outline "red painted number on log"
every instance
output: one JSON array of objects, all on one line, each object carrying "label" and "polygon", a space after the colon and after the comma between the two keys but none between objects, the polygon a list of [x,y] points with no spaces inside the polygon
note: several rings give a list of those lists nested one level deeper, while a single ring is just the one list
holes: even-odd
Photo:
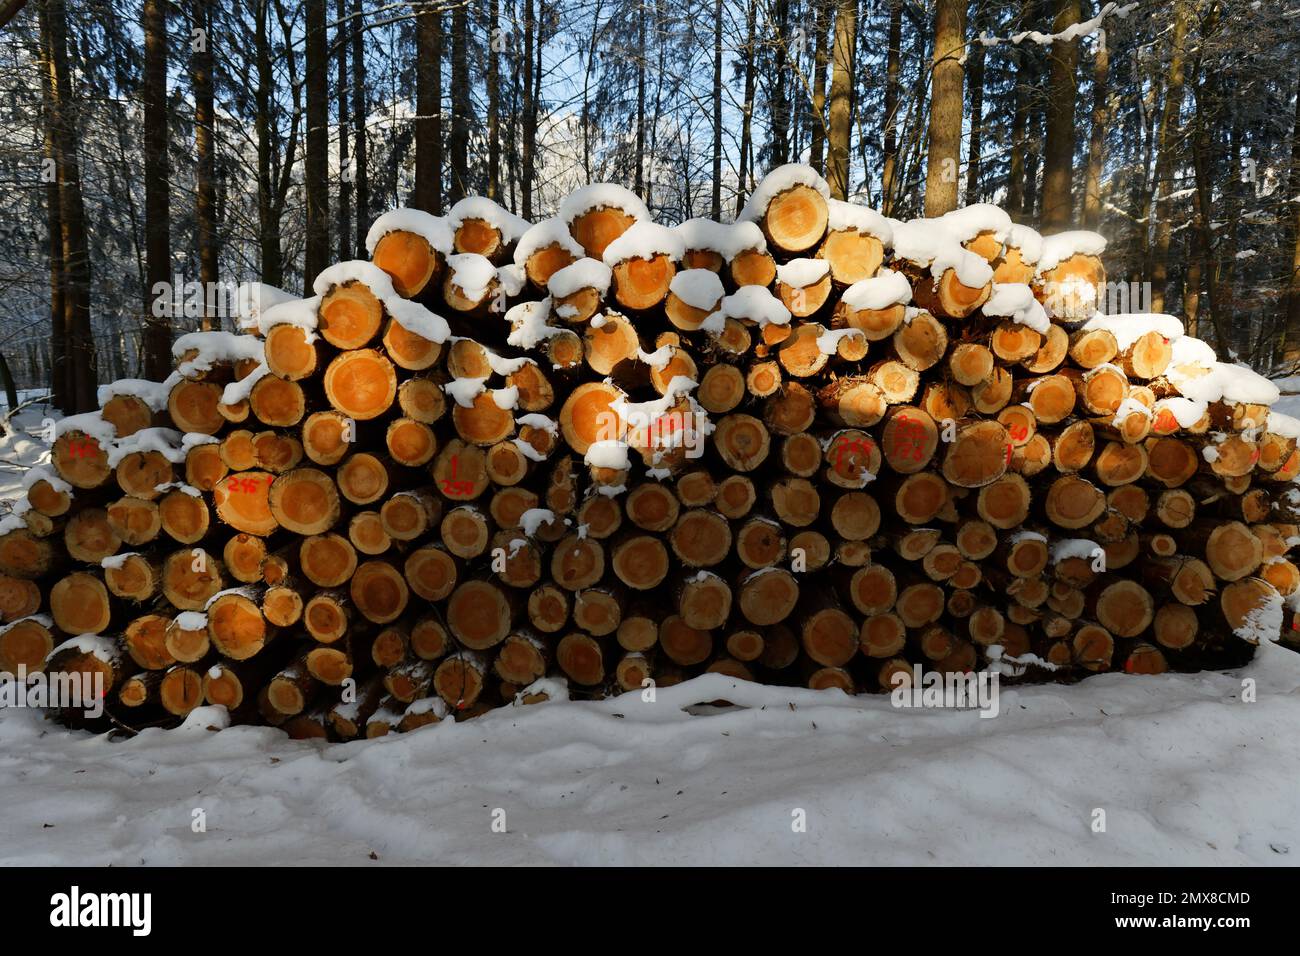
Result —
[{"label": "red painted number on log", "polygon": [[265,479],[249,477],[233,476],[228,479],[227,489],[231,492],[240,492],[249,493],[256,492],[264,479],[268,485],[274,481],[274,476],[266,476]]},{"label": "red painted number on log", "polygon": [[458,456],[451,456],[451,478],[442,480],[441,485],[443,492],[450,497],[467,497],[473,495],[473,482],[463,480],[459,481],[455,480],[456,476]]},{"label": "red painted number on log", "polygon": [[845,453],[862,452],[869,456],[874,443],[869,439],[858,439],[852,440],[844,439],[836,447],[836,453],[834,457],[836,466],[842,464]]},{"label": "red painted number on log", "polygon": [[899,433],[895,436],[894,451],[895,459],[920,461],[924,459],[924,442],[925,438],[924,427],[920,421],[903,416],[899,416],[896,420]]}]

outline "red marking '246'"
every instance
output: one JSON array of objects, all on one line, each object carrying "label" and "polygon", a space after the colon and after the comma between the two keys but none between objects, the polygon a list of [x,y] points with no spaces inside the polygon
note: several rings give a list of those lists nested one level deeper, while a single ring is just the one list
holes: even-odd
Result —
[{"label": "red marking '246'", "polygon": [[274,481],[274,476],[266,476],[265,479],[245,476],[236,475],[229,478],[227,484],[227,490],[232,492],[255,493],[264,480],[268,485]]}]

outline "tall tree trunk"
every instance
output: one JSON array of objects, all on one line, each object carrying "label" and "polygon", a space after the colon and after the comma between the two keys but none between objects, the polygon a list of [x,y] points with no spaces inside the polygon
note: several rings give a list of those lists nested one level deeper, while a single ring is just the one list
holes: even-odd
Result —
[{"label": "tall tree trunk", "polygon": [[[985,47],[977,42],[972,45],[968,55],[968,68],[970,76],[970,126],[965,204],[969,205],[980,201],[980,186],[983,121],[983,103],[985,76]],[[977,18],[974,31],[978,34],[979,22]]]},{"label": "tall tree trunk", "polygon": [[306,206],[306,227],[303,283],[305,295],[309,294],[316,276],[329,265],[330,252],[329,231],[329,186],[328,181],[329,129],[328,63],[325,0],[305,0],[306,137],[304,163],[304,179]]},{"label": "tall tree trunk", "polygon": [[57,121],[55,79],[47,4],[42,3],[38,6],[39,40],[42,63],[42,105],[44,129],[44,162],[42,168],[42,179],[45,184],[48,238],[50,296],[50,386],[52,407],[71,414],[72,389],[69,371],[68,336],[63,251],[63,233],[60,204],[59,158],[56,141],[56,125]]},{"label": "tall tree trunk", "polygon": [[44,0],[48,29],[50,87],[53,95],[53,137],[56,159],[56,174],[59,191],[59,220],[64,271],[64,325],[66,340],[68,396],[64,414],[72,414],[92,410],[97,407],[98,365],[90,318],[91,273],[85,224],[85,210],[81,187],[75,118],[67,49],[67,21],[64,0]]},{"label": "tall tree trunk", "polygon": [[646,142],[646,82],[647,60],[646,23],[646,2],[639,2],[637,6],[637,46],[636,117],[634,193],[644,201],[646,197],[645,192],[644,169]]},{"label": "tall tree trunk", "polygon": [[820,173],[824,173],[823,162],[826,146],[827,121],[826,116],[826,78],[828,62],[827,45],[827,14],[828,0],[812,0],[812,14],[815,37],[810,130],[809,165]]},{"label": "tall tree trunk", "polygon": [[1041,162],[1043,140],[1044,110],[1040,108],[1031,110],[1028,119],[1029,126],[1026,135],[1026,146],[1027,152],[1025,165],[1022,214],[1026,222],[1038,222],[1040,218],[1038,179]]},{"label": "tall tree trunk", "polygon": [[[1218,259],[1221,320],[1234,337],[1233,354],[1246,362],[1250,359],[1252,351],[1249,344],[1251,325],[1249,317],[1240,323],[1235,320],[1236,294],[1240,219],[1246,203],[1244,178],[1242,174],[1245,130],[1242,110],[1234,109],[1221,121],[1229,124],[1228,152],[1226,162],[1219,167],[1227,172],[1220,211],[1224,224],[1221,250]],[[1231,103],[1240,102],[1240,81],[1234,76],[1229,80],[1230,94],[1222,100]]]},{"label": "tall tree trunk", "polygon": [[417,5],[416,22],[417,61],[416,66],[415,179],[411,202],[415,208],[437,215],[442,213],[442,135],[441,122],[442,100],[441,82],[442,12]]},{"label": "tall tree trunk", "polygon": [[167,35],[164,0],[143,0],[142,27],[144,39],[144,63],[142,79],[144,158],[146,280],[144,294],[143,377],[156,381],[164,380],[174,368],[171,353],[172,253],[170,242],[167,82]]},{"label": "tall tree trunk", "polygon": [[533,215],[533,185],[536,107],[533,101],[533,47],[538,27],[534,14],[533,0],[524,0],[525,15],[522,81],[523,90],[521,143],[520,156],[520,176],[521,214],[524,219],[531,219]]},{"label": "tall tree trunk", "polygon": [[1213,147],[1209,129],[1217,118],[1213,115],[1215,95],[1211,88],[1215,83],[1212,75],[1201,85],[1198,75],[1193,77],[1193,91],[1195,103],[1192,150],[1193,166],[1196,188],[1197,213],[1196,220],[1200,248],[1207,264],[1204,276],[1208,297],[1211,322],[1215,332],[1214,346],[1223,360],[1230,360],[1230,331],[1224,306],[1218,256],[1213,236],[1214,213],[1212,192],[1215,175],[1213,168]]},{"label": "tall tree trunk", "polygon": [[534,174],[537,162],[537,150],[536,133],[538,125],[542,100],[543,70],[543,57],[545,42],[546,9],[544,0],[538,0],[537,4],[535,28],[535,37],[531,72],[532,86],[529,102],[528,129],[531,145],[531,156],[529,170],[530,179]]},{"label": "tall tree trunk", "polygon": [[[1016,63],[1014,109],[1011,128],[1011,146],[1008,173],[1006,209],[1013,219],[1028,216],[1025,203],[1026,187],[1026,133],[1032,110],[1031,97],[1035,81],[1036,64],[1031,48],[1025,45],[1017,45],[1015,55]],[[1032,21],[1036,0],[1022,0],[1017,19],[1017,27],[1023,29]]]},{"label": "tall tree trunk", "polygon": [[[667,0],[654,0],[654,17],[650,42],[656,51],[656,61],[652,73],[655,85],[653,105],[649,112],[647,127],[647,166],[646,191],[643,198],[651,212],[655,212],[656,159],[660,157],[659,140],[660,133],[663,128],[664,80],[668,73],[667,59],[668,45],[663,35],[665,26],[668,22]],[[689,175],[683,175],[681,182],[684,197],[693,196]],[[689,150],[692,141],[688,139],[684,145]]]},{"label": "tall tree trunk", "polygon": [[713,152],[711,210],[711,216],[716,221],[721,221],[722,135],[723,126],[722,111],[722,81],[723,47],[722,41],[723,11],[722,0],[714,0],[714,62],[713,85]]},{"label": "tall tree trunk", "polygon": [[499,202],[501,198],[500,174],[499,66],[496,55],[506,49],[499,35],[499,0],[489,0],[486,85],[487,89],[487,101],[488,155],[486,193],[487,198]]},{"label": "tall tree trunk", "polygon": [[958,201],[958,170],[960,163],[963,104],[963,61],[965,50],[967,0],[936,0],[934,23],[934,45],[931,78],[931,100],[928,130],[928,155],[925,200],[925,216],[934,217],[955,209]]},{"label": "tall tree trunk", "polygon": [[451,96],[452,114],[449,141],[450,165],[449,202],[454,203],[469,193],[469,177],[468,144],[472,107],[470,95],[468,52],[470,42],[467,0],[453,8],[451,23]]},{"label": "tall tree trunk", "polygon": [[520,149],[521,138],[519,121],[522,111],[522,94],[519,67],[517,56],[509,73],[508,89],[509,94],[506,114],[509,118],[505,140],[505,165],[509,200],[508,207],[513,214],[519,210],[518,172],[521,166]]},{"label": "tall tree trunk", "polygon": [[[71,413],[70,399],[72,392],[69,376],[67,309],[65,290],[62,227],[57,174],[46,185],[49,263],[51,336],[50,341],[50,382],[52,407]],[[52,140],[47,132],[46,141],[46,158],[53,163]]]},{"label": "tall tree trunk", "polygon": [[358,256],[364,251],[366,238],[370,224],[367,138],[366,133],[367,111],[366,100],[366,71],[364,55],[363,18],[362,0],[352,0],[351,9],[352,84],[351,93],[352,103],[354,170],[356,221],[356,248]]},{"label": "tall tree trunk", "polygon": [[1194,337],[1199,337],[1199,320],[1201,291],[1203,270],[1206,259],[1201,242],[1201,228],[1199,212],[1195,212],[1193,218],[1194,229],[1188,241],[1188,257],[1183,299],[1183,318],[1187,334]]},{"label": "tall tree trunk", "polygon": [[1156,218],[1151,274],[1152,296],[1152,310],[1163,312],[1168,280],[1168,258],[1172,232],[1170,195],[1173,191],[1174,156],[1182,144],[1178,129],[1183,102],[1185,63],[1185,50],[1192,11],[1191,0],[1175,0],[1165,99],[1162,107],[1158,136],[1154,186],[1157,196],[1155,212]]},{"label": "tall tree trunk", "polygon": [[[1183,293],[1183,317],[1187,333],[1194,337],[1201,337],[1201,289],[1207,273],[1212,283],[1215,277],[1210,267],[1209,244],[1210,224],[1202,215],[1201,189],[1203,185],[1208,186],[1197,154],[1207,141],[1199,134],[1203,120],[1201,110],[1204,99],[1200,92],[1199,83],[1202,72],[1204,44],[1200,44],[1190,66],[1194,108],[1191,123],[1191,149],[1193,174],[1196,190],[1196,198],[1193,204],[1192,229],[1187,238],[1188,253]],[[1211,13],[1202,24],[1203,29],[1212,26],[1217,18]],[[1204,207],[1208,207],[1210,199],[1207,195]],[[1300,122],[1300,111],[1296,118]]]},{"label": "tall tree trunk", "polygon": [[1214,218],[1211,193],[1212,183],[1210,138],[1204,123],[1198,120],[1196,129],[1193,153],[1198,209],[1196,221],[1202,250],[1210,250],[1205,259],[1210,266],[1205,277],[1209,300],[1212,325],[1215,331],[1215,346],[1222,359],[1229,361],[1230,333],[1223,308],[1221,286],[1214,263],[1212,225]]},{"label": "tall tree trunk", "polygon": [[211,48],[212,0],[191,0],[192,25],[190,70],[194,99],[196,205],[195,210],[200,279],[205,291],[202,327],[206,332],[220,327],[220,316],[213,313],[206,290],[213,289],[218,280],[219,260],[216,220],[214,99],[212,79],[212,52]]},{"label": "tall tree trunk", "polygon": [[[1066,42],[1057,40],[1048,51],[1049,63],[1046,142],[1045,146],[1041,224],[1046,230],[1059,230],[1067,227],[1073,222],[1073,197],[1072,186],[1075,137],[1075,103],[1077,91],[1078,39]],[[1055,0],[1053,31],[1058,34],[1081,20],[1081,0]]]},{"label": "tall tree trunk", "polygon": [[1292,367],[1300,367],[1300,201],[1295,199],[1297,189],[1300,189],[1300,73],[1298,73],[1295,110],[1291,146],[1291,159],[1288,175],[1287,195],[1292,205],[1290,236],[1291,253],[1289,275],[1287,281],[1286,320],[1283,337],[1282,360]]},{"label": "tall tree trunk", "polygon": [[788,58],[787,40],[788,35],[789,0],[774,0],[775,19],[773,40],[775,47],[774,68],[771,80],[772,89],[771,100],[771,165],[775,167],[788,162],[789,110],[786,81]]},{"label": "tall tree trunk", "polygon": [[257,0],[255,11],[255,27],[254,36],[257,83],[255,94],[255,114],[254,121],[257,155],[259,273],[262,281],[274,286],[282,285],[282,264],[280,220],[274,204],[275,188],[272,167],[272,135],[271,98],[275,83],[272,67],[269,25],[269,0]]},{"label": "tall tree trunk", "polygon": [[738,216],[743,209],[748,191],[749,181],[753,174],[750,158],[752,150],[752,126],[756,79],[755,45],[756,41],[756,10],[758,0],[749,0],[746,25],[747,39],[745,50],[745,77],[738,181],[737,186],[736,212]]},{"label": "tall tree trunk", "polygon": [[838,0],[835,20],[832,75],[829,117],[829,158],[827,177],[833,197],[846,201],[849,191],[849,159],[852,122],[852,92],[855,54],[857,0]]},{"label": "tall tree trunk", "polygon": [[900,95],[902,0],[890,0],[890,8],[887,49],[886,77],[883,108],[883,119],[881,211],[886,215],[892,215],[896,200],[896,186],[898,155],[898,110]]},{"label": "tall tree trunk", "polygon": [[[303,104],[303,91],[307,77],[299,75],[293,39],[295,34],[294,25],[282,0],[272,0],[283,44],[281,48],[289,87],[292,95],[292,107],[290,113],[290,129],[282,160],[278,163],[278,171],[272,178],[274,183],[269,216],[274,224],[274,250],[277,260],[277,285],[283,272],[283,255],[280,245],[281,230],[279,223],[283,220],[297,159],[300,119],[308,116]],[[310,160],[304,155],[304,180],[312,173],[307,164]],[[274,90],[275,79],[272,75],[271,82]],[[309,279],[305,284],[310,289],[311,283]]]},{"label": "tall tree trunk", "polygon": [[1101,176],[1104,163],[1104,148],[1109,118],[1109,56],[1107,31],[1103,28],[1096,34],[1093,78],[1093,102],[1083,216],[1085,229],[1096,230],[1100,224],[1102,208],[1101,191]]},{"label": "tall tree trunk", "polygon": [[[339,159],[340,175],[337,229],[338,256],[340,261],[347,261],[353,258],[352,247],[351,199],[353,171],[350,166],[349,134],[350,130],[349,111],[347,55],[348,48],[347,35],[348,26],[346,0],[336,0],[336,13],[337,25],[335,35],[337,66],[337,95]],[[350,28],[355,29],[357,24],[352,24]]]},{"label": "tall tree trunk", "polygon": [[581,119],[582,147],[581,157],[586,181],[590,183],[592,176],[592,150],[591,139],[595,124],[591,114],[591,83],[598,51],[598,40],[601,30],[601,3],[598,1],[591,16],[590,29],[587,44],[583,51],[584,61]]},{"label": "tall tree trunk", "polygon": [[[896,212],[906,208],[909,212],[917,206],[917,197],[908,194],[904,187],[923,178],[926,152],[925,143],[927,125],[923,117],[927,108],[930,71],[923,66],[930,61],[933,47],[931,31],[917,29],[911,31],[912,49],[912,59],[920,66],[915,71],[911,86],[911,100],[907,114],[901,126],[905,134],[900,145],[900,160],[895,181],[899,187],[895,198]],[[924,196],[919,200],[923,209]]]},{"label": "tall tree trunk", "polygon": [[[1151,69],[1148,79],[1148,94],[1138,99],[1140,129],[1141,155],[1140,176],[1135,176],[1135,197],[1131,204],[1134,211],[1134,235],[1137,254],[1134,259],[1130,282],[1148,282],[1151,270],[1151,224],[1154,193],[1153,173],[1156,136],[1155,129],[1158,124],[1156,105],[1160,102],[1163,79],[1157,68],[1157,57],[1147,57],[1147,64]],[[1135,72],[1139,72],[1143,62],[1139,61]]]}]

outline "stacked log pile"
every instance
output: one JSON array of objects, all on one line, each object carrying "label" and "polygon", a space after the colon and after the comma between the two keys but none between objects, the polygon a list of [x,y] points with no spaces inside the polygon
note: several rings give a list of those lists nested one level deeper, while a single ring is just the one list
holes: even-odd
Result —
[{"label": "stacked log pile", "polygon": [[484,198],[465,199],[445,218],[399,209],[374,223],[366,261],[328,268],[303,300],[257,284],[246,287],[238,332],[192,333],[176,341],[177,372],[165,383],[123,381],[100,389],[101,411],[57,421],[49,464],[30,472],[26,495],[0,526],[0,669],[103,674],[114,720],[126,728],[177,720],[205,701],[301,736],[368,737],[516,702],[618,693],[710,672],[855,694],[913,680],[913,665],[947,673],[997,666],[1004,675],[1063,680],[1114,669],[1137,674],[1236,664],[1280,629],[1300,576],[1289,556],[1300,524],[1300,422],[1269,412],[1277,390],[1251,370],[1223,364],[1171,316],[1104,315],[1103,239],[1080,231],[1042,238],[988,204],[905,224],[830,198],[825,182],[807,167],[786,166],[765,178],[738,222],[659,226],[630,191],[607,184],[577,190],[553,218],[530,226]]}]

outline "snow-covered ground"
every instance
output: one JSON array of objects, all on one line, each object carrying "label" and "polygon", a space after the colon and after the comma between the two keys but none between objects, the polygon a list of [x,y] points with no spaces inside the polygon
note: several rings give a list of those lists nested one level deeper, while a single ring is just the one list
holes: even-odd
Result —
[{"label": "snow-covered ground", "polygon": [[[32,710],[0,709],[0,864],[625,864],[1294,864],[1300,861],[1300,655],[1270,645],[1241,672],[1149,677],[1102,675],[1073,686],[1002,687],[998,717],[984,720],[974,711],[895,710],[888,698],[750,685],[713,675],[660,691],[653,703],[636,694],[597,703],[554,703],[498,710],[462,724],[447,722],[406,735],[340,745],[292,741],[270,728],[152,730],[122,741],[68,731]],[[0,501],[16,494],[20,472],[5,463],[31,463],[44,444],[18,433],[0,439]],[[1256,703],[1243,702],[1243,678],[1256,681]],[[38,409],[22,413],[20,425],[36,426]],[[1094,830],[1098,810],[1105,811],[1105,832]],[[709,706],[723,697],[737,706]]]},{"label": "snow-covered ground", "polygon": [[22,475],[37,462],[48,460],[49,447],[38,434],[42,420],[48,417],[60,418],[60,413],[39,401],[42,393],[23,391],[19,392],[19,411],[11,417],[9,408],[2,391],[0,391],[0,421],[5,423],[0,430],[0,509],[7,511],[9,503],[22,494]]},{"label": "snow-covered ground", "polygon": [[[1300,734],[1300,656],[1272,646],[1239,675],[1098,676],[1073,687],[1002,688],[1000,717],[982,720],[976,712],[898,711],[883,697],[755,686],[712,675],[659,692],[653,704],[636,694],[597,703],[553,703],[494,711],[470,722],[436,724],[406,735],[346,744],[292,742],[272,728],[152,731],[122,742],[66,731],[29,710],[0,712],[0,862],[11,864],[737,864],[1293,864],[1300,860]],[[684,708],[721,696],[742,706],[691,715]],[[1258,678],[1258,702],[1241,702],[1242,677]],[[1105,832],[1093,832],[1097,809],[1105,810]],[[200,808],[207,832],[192,832]],[[807,832],[794,832],[802,810]]]}]

